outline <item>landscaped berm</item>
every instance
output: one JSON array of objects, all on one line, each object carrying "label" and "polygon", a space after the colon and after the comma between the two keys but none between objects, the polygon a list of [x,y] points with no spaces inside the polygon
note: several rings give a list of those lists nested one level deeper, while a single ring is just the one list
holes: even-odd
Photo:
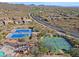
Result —
[{"label": "landscaped berm", "polygon": [[72,48],[71,44],[67,41],[65,41],[67,40],[61,37],[43,37],[41,40],[42,43],[44,47],[48,48],[48,49],[53,51],[54,52],[59,52],[61,50],[68,50]]}]

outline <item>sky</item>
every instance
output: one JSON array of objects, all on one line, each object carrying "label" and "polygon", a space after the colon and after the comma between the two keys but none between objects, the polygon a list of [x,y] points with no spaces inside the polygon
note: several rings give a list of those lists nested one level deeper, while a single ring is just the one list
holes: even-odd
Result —
[{"label": "sky", "polygon": [[48,5],[61,6],[78,6],[79,8],[79,2],[13,2],[16,4],[23,4],[28,5],[32,4],[39,5]]}]

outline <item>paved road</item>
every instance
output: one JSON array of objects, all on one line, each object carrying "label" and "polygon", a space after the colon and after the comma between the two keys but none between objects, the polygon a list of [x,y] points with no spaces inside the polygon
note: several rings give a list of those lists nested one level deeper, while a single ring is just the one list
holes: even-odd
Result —
[{"label": "paved road", "polygon": [[[29,14],[33,19],[39,23],[44,25],[50,28],[55,30],[64,34],[66,34],[66,31],[65,30],[61,28],[56,26],[57,25],[52,25],[49,23],[43,20],[43,18],[39,16],[34,16],[31,14]],[[71,34],[69,35],[72,36],[76,38],[79,38],[79,33],[70,31],[67,31]]]}]

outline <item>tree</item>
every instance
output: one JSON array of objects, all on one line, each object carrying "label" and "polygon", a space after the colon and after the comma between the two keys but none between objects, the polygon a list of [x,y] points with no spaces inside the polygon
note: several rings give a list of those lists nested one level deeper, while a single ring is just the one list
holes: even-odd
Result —
[{"label": "tree", "polygon": [[32,55],[34,55],[36,58],[39,54],[39,50],[38,47],[34,47],[36,46],[32,47],[31,51]]},{"label": "tree", "polygon": [[48,49],[44,47],[40,46],[42,47],[39,48],[40,52],[44,53],[48,52]]},{"label": "tree", "polygon": [[75,57],[79,57],[79,48],[73,48],[68,51],[71,56]]},{"label": "tree", "polygon": [[79,40],[75,40],[74,43],[74,44],[79,45]]},{"label": "tree", "polygon": [[41,37],[45,35],[47,33],[45,31],[41,31],[38,36]]},{"label": "tree", "polygon": [[0,42],[2,39],[2,35],[0,35]]}]

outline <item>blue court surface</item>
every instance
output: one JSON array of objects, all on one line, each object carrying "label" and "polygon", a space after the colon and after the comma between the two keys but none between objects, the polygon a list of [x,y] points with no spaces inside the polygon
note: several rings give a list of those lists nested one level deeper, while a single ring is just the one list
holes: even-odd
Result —
[{"label": "blue court surface", "polygon": [[31,33],[32,31],[32,29],[16,29],[15,32],[22,33],[27,33],[27,32]]},{"label": "blue court surface", "polygon": [[30,34],[22,34],[18,33],[20,34],[15,33],[11,33],[13,34],[10,34],[9,38],[15,39],[19,39],[24,38],[31,36]]},{"label": "blue court surface", "polygon": [[26,38],[32,36],[32,30],[30,29],[16,29],[14,32],[7,35],[7,38],[12,39],[17,39]]}]

